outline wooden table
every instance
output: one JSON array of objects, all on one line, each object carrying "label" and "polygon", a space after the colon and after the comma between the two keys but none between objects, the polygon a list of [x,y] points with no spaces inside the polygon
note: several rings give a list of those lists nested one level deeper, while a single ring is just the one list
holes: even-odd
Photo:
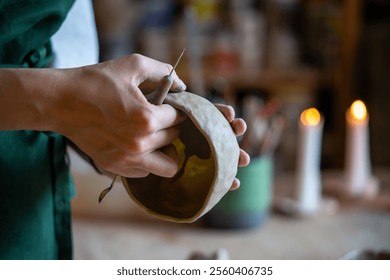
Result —
[{"label": "wooden table", "polygon": [[[195,251],[208,254],[225,247],[231,259],[339,259],[347,253],[357,249],[390,250],[390,216],[388,200],[388,192],[390,184],[390,172],[385,169],[379,172],[384,186],[378,200],[381,204],[358,201],[342,203],[339,211],[332,215],[325,215],[308,218],[295,218],[272,213],[264,224],[256,228],[241,230],[219,230],[205,227],[201,221],[191,224],[176,224],[158,220],[146,214],[130,200],[123,187],[118,183],[101,204],[97,204],[97,198],[101,190],[109,185],[111,179],[97,175],[91,168],[73,160],[74,179],[78,187],[78,194],[73,204],[74,222],[73,226],[74,244],[74,258],[79,259],[185,259]],[[280,177],[275,182],[284,178]]]}]

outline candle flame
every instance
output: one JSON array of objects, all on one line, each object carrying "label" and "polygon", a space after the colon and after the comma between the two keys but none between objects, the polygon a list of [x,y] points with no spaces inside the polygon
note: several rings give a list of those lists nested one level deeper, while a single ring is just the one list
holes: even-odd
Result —
[{"label": "candle flame", "polygon": [[306,110],[304,110],[301,114],[300,119],[302,123],[306,126],[315,126],[319,124],[321,119],[321,116],[318,110],[314,108],[310,108]]},{"label": "candle flame", "polygon": [[367,112],[365,104],[360,100],[355,100],[351,106],[350,110],[352,118],[353,118],[360,121],[365,120],[367,116]]}]

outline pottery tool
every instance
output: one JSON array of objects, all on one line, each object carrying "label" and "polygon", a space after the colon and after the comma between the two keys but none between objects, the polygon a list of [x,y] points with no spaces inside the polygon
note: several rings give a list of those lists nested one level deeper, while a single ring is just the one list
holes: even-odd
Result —
[{"label": "pottery tool", "polygon": [[284,129],[285,125],[285,120],[283,116],[278,114],[277,115],[272,117],[269,121],[269,126],[266,131],[260,144],[260,153],[261,155],[268,154],[273,154],[275,151],[280,142],[282,133]]},{"label": "pottery tool", "polygon": [[263,108],[264,104],[263,100],[257,96],[252,95],[248,95],[243,98],[242,103],[242,107],[243,107],[242,111],[243,117],[246,121],[248,126],[248,130],[244,135],[240,144],[243,149],[247,151],[252,155],[254,155],[253,149],[262,138],[265,131],[267,127],[267,123],[265,118],[264,118],[259,114]]},{"label": "pottery tool", "polygon": [[180,55],[170,73],[162,78],[157,89],[154,94],[153,99],[152,97],[151,103],[155,105],[161,105],[163,102],[168,92],[172,85],[173,81],[172,74],[174,70],[175,70],[183,55],[185,51],[185,49],[184,48]]},{"label": "pottery tool", "polygon": [[119,176],[120,175],[116,174],[111,183],[109,187],[103,190],[100,194],[98,200],[99,203],[101,203],[101,202],[108,192],[112,189],[115,182]]},{"label": "pottery tool", "polygon": [[[153,96],[150,102],[155,105],[161,105],[163,102],[171,87],[173,83],[172,73],[176,68],[182,57],[185,51],[185,48],[181,53],[174,66],[168,75],[164,76],[161,80],[156,91],[155,91]],[[105,189],[101,192],[99,196],[98,200],[99,204],[107,194],[109,192],[110,192],[113,187],[115,182],[119,176],[120,175],[116,174],[113,179],[109,187]]]},{"label": "pottery tool", "polygon": [[243,117],[247,120],[248,128],[240,144],[243,149],[247,151],[250,155],[255,157],[267,154],[269,155],[273,154],[280,142],[281,137],[285,124],[285,120],[281,113],[281,109],[279,103],[273,100],[266,102],[262,101],[262,99],[254,95],[249,95],[244,97],[243,102]]}]

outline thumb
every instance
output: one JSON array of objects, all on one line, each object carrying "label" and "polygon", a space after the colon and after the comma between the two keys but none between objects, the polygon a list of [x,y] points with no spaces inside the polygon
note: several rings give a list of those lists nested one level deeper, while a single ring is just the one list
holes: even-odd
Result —
[{"label": "thumb", "polygon": [[163,77],[170,74],[173,80],[172,85],[170,89],[176,92],[181,92],[185,90],[186,86],[182,80],[178,77],[177,73],[173,70],[173,66],[167,63],[164,63],[148,57],[141,55],[137,54],[132,57],[137,60],[134,65],[138,65],[135,67],[138,68],[138,79],[137,86],[142,83],[146,81],[157,83],[161,81]]}]

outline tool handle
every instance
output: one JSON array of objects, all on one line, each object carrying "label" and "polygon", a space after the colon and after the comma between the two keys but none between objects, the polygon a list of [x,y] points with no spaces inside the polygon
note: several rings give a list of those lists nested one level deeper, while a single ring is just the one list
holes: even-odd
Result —
[{"label": "tool handle", "polygon": [[157,105],[161,105],[163,102],[167,94],[173,83],[173,78],[169,75],[165,75],[167,76],[164,76],[159,85],[151,101],[152,104]]}]

